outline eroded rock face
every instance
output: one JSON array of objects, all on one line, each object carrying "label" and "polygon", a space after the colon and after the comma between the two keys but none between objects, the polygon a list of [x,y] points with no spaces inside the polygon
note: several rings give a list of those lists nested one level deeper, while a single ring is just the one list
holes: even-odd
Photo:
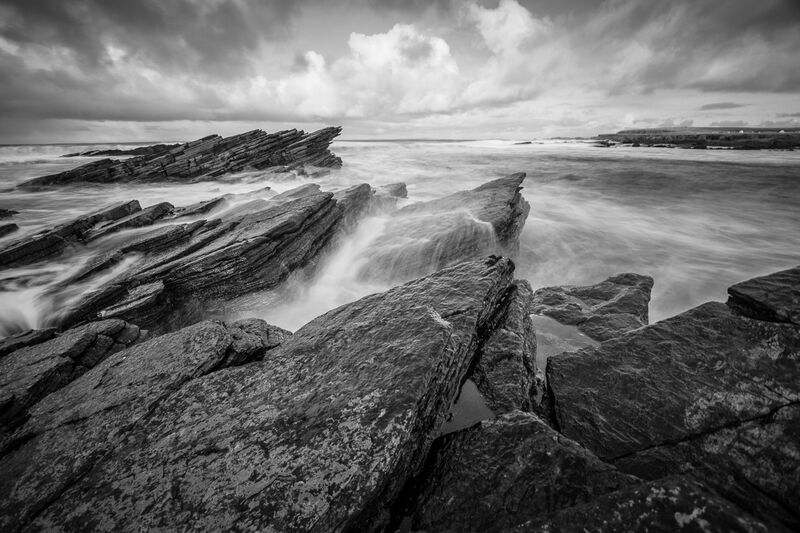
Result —
[{"label": "eroded rock face", "polygon": [[[622,473],[612,466],[604,463],[577,443],[559,434],[533,414],[513,411],[493,420],[485,421],[475,427],[443,437],[435,446],[426,476],[413,491],[420,496],[412,518],[412,530],[431,531],[501,531],[521,525],[542,527],[549,522],[548,517],[558,511],[589,502],[601,495],[640,483],[637,478]],[[590,520],[583,525],[588,526],[597,522]]]},{"label": "eroded rock face", "polygon": [[716,491],[768,521],[776,519],[793,527],[800,526],[798,513],[786,510],[799,508],[800,474],[797,459],[799,453],[794,406],[800,402],[800,329],[794,325],[760,321],[737,315],[722,303],[707,303],[677,316],[574,354],[557,355],[548,361],[547,374],[550,398],[558,429],[596,453],[601,459],[619,464],[622,469],[647,477],[686,472],[711,485]]},{"label": "eroded rock face", "polygon": [[48,395],[64,386],[110,355],[146,338],[147,334],[134,325],[118,319],[95,322],[68,330],[54,338],[52,332],[30,333],[8,343],[16,349],[0,360],[0,429],[7,432],[22,423],[27,416],[29,407]]},{"label": "eroded rock face", "polygon": [[[223,530],[330,531],[379,529],[385,520],[390,502],[424,460],[434,433],[476,354],[480,338],[489,335],[512,277],[513,265],[509,260],[493,258],[487,261],[461,264],[380,294],[372,295],[334,310],[310,322],[260,362],[215,372],[187,383],[153,407],[122,441],[37,515],[31,528],[70,527],[129,530],[143,528]],[[123,391],[137,390],[131,386],[114,388]]]},{"label": "eroded rock face", "polygon": [[765,276],[751,279],[734,285],[728,289],[729,298],[727,304],[737,312],[756,319],[780,322],[788,322],[800,326],[800,266],[794,268],[778,272]]},{"label": "eroded rock face", "polygon": [[[24,527],[90,470],[101,457],[120,446],[134,429],[161,403],[191,380],[230,364],[239,364],[263,358],[286,333],[259,321],[250,320],[227,326],[219,322],[208,321],[151,340],[114,354],[68,385],[46,397],[30,409],[30,418],[2,447],[0,486],[0,527],[5,531],[16,531]],[[57,528],[108,529],[98,515],[80,526],[59,521]],[[124,527],[137,528],[135,520]],[[32,529],[39,529],[42,525],[33,524]],[[154,498],[163,498],[152,492]]]},{"label": "eroded rock face", "polygon": [[288,130],[270,134],[261,130],[257,130],[225,138],[213,135],[191,142],[175,146],[164,146],[160,149],[124,160],[103,159],[57,174],[37,178],[24,183],[19,187],[38,187],[83,182],[112,182],[193,181],[215,178],[225,174],[250,169],[265,169],[275,167],[290,169],[307,165],[319,167],[340,167],[342,162],[329,149],[330,142],[342,132],[340,127],[329,127],[308,134],[300,130]]},{"label": "eroded rock face", "polygon": [[548,316],[563,324],[577,326],[579,330],[591,338],[601,342],[615,337],[626,332],[648,324],[648,308],[653,282],[652,277],[626,273],[609,278],[598,284],[589,286],[560,286],[538,289],[534,294],[530,311],[535,314]]},{"label": "eroded rock face", "polygon": [[459,192],[436,200],[409,205],[397,211],[387,225],[386,233],[371,246],[367,253],[371,261],[360,271],[363,278],[390,281],[404,280],[424,275],[461,261],[472,260],[490,253],[501,253],[513,257],[518,250],[520,233],[531,208],[520,192],[525,173],[519,173],[507,177],[494,180],[472,190]]}]

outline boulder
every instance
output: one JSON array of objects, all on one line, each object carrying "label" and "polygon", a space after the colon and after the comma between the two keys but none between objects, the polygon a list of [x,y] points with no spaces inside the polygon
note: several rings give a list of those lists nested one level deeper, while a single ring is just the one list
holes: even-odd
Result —
[{"label": "boulder", "polygon": [[0,238],[1,238],[15,232],[19,229],[18,225],[14,223],[7,224],[0,224]]},{"label": "boulder", "polygon": [[[171,530],[370,531],[382,529],[388,517],[389,506],[408,479],[418,472],[445,412],[472,363],[482,337],[490,335],[512,277],[513,265],[509,260],[492,258],[486,261],[461,264],[380,294],[371,295],[336,309],[310,322],[259,362],[214,372],[170,389],[157,404],[136,405],[136,415],[125,414],[125,427],[133,425],[124,440],[102,445],[109,452],[95,460],[58,493],[48,492],[48,504],[27,515],[30,529],[68,528],[128,530],[153,528]],[[22,501],[13,507],[16,517],[42,500],[42,492],[16,491]],[[116,394],[131,398],[138,389],[115,383]],[[98,368],[71,386],[84,391]],[[72,398],[62,398],[60,412],[74,412]],[[31,444],[30,440],[13,453],[23,456]],[[53,426],[44,418],[28,428]],[[175,361],[179,353],[158,361]],[[158,376],[173,376],[175,372],[158,372]],[[112,416],[95,408],[97,416]],[[35,463],[54,464],[39,457]]]},{"label": "boulder", "polygon": [[0,209],[0,219],[4,218],[8,218],[16,214],[18,214],[18,211],[6,209]]},{"label": "boulder", "polygon": [[755,319],[792,323],[800,326],[800,266],[794,268],[774,273],[766,276],[754,278],[734,285],[728,289],[729,298],[727,304],[737,312]]},{"label": "boulder", "polygon": [[760,321],[734,314],[725,304],[711,302],[666,320],[576,353],[553,356],[547,362],[548,393],[557,430],[586,446],[603,459],[644,477],[683,473],[697,467],[692,473],[723,495],[768,522],[775,519],[793,528],[799,527],[800,491],[800,441],[797,437],[795,411],[790,408],[800,402],[800,330],[795,325]]},{"label": "boulder", "polygon": [[29,333],[23,337],[17,337],[17,349],[0,359],[0,429],[7,431],[19,425],[25,418],[30,407],[47,395],[61,388],[110,355],[136,342],[147,335],[137,327],[120,320],[107,320],[88,324],[66,331],[54,338],[37,343],[33,341],[47,337],[47,332]]},{"label": "boulder", "polygon": [[601,342],[615,337],[626,332],[648,324],[648,309],[653,281],[652,277],[629,273],[625,273],[609,278],[597,284],[589,286],[561,286],[541,288],[535,292],[530,310],[534,314],[548,316],[563,324],[576,326],[579,330],[591,338]]},{"label": "boulder", "polygon": [[226,138],[214,135],[176,146],[168,146],[123,160],[107,159],[98,160],[61,173],[35,178],[18,186],[28,188],[84,182],[112,183],[116,182],[193,181],[215,179],[225,174],[251,169],[265,169],[277,167],[283,170],[301,167],[306,165],[320,167],[341,167],[341,160],[329,150],[329,146],[335,137],[341,133],[341,127],[329,127],[310,133],[299,130],[288,130],[270,134],[259,129]]},{"label": "boulder", "polygon": [[[267,325],[250,322],[227,326],[220,322],[208,321],[153,339],[112,355],[70,384],[42,400],[31,409],[29,419],[3,447],[0,465],[4,475],[0,477],[0,527],[5,531],[43,528],[40,524],[29,524],[41,513],[48,512],[69,488],[77,484],[103,456],[122,446],[126,439],[158,406],[192,380],[236,362],[242,363],[261,358],[278,339],[273,336],[260,338],[261,331],[272,331]],[[96,517],[79,526],[60,520],[57,529],[108,529],[98,512]],[[138,528],[134,521],[118,527]],[[162,500],[155,491],[149,495]]]},{"label": "boulder", "polygon": [[490,253],[502,253],[513,257],[518,250],[520,233],[525,223],[530,207],[520,193],[525,174],[520,173],[494,180],[469,191],[463,191],[435,200],[408,205],[393,214],[382,237],[365,252],[371,261],[359,272],[363,278],[388,282],[408,279],[427,274],[449,265],[483,256]]},{"label": "boulder", "polygon": [[56,335],[56,328],[39,329],[30,330],[13,335],[0,340],[0,357],[7,355],[21,348],[38,344],[51,339]]}]

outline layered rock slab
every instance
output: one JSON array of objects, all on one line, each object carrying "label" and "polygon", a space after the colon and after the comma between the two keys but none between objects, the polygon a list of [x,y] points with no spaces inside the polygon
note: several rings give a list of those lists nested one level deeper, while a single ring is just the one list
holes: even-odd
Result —
[{"label": "layered rock slab", "polygon": [[732,286],[728,289],[729,298],[727,304],[741,314],[757,319],[780,322],[787,322],[800,326],[800,266],[748,280]]},{"label": "layered rock slab", "polygon": [[383,524],[389,504],[406,480],[417,471],[429,448],[433,434],[471,364],[479,340],[485,336],[512,277],[513,264],[507,260],[493,258],[485,262],[465,263],[336,309],[307,324],[259,363],[217,372],[187,384],[159,405],[129,437],[38,516],[33,529],[57,526],[103,529],[162,528],[309,531],[375,530]]},{"label": "layered rock slab", "polygon": [[[91,469],[95,462],[112,450],[163,401],[191,380],[231,364],[238,364],[260,359],[289,334],[260,321],[251,320],[229,325],[214,321],[205,322],[151,340],[114,354],[68,385],[43,399],[31,409],[28,421],[8,440],[3,443],[0,467],[4,474],[0,479],[0,527],[5,531],[41,528],[30,522]],[[83,529],[92,525],[98,529],[106,529],[99,520],[80,525],[59,522],[48,527],[59,529]]]},{"label": "layered rock slab", "polygon": [[[558,429],[596,453],[603,460],[615,462],[627,470],[645,476],[647,471],[659,476],[692,470],[689,465],[697,466],[696,475],[726,497],[768,521],[773,518],[797,528],[800,487],[800,451],[792,407],[800,403],[800,330],[793,325],[759,321],[736,315],[724,304],[712,302],[579,353],[554,356],[548,361],[547,372],[550,400]],[[763,460],[754,461],[752,456],[761,456]]]},{"label": "layered rock slab", "polygon": [[320,167],[339,167],[343,162],[329,150],[330,143],[342,132],[340,127],[328,127],[309,133],[299,130],[288,130],[272,133],[256,130],[225,138],[213,135],[177,146],[164,146],[151,152],[124,160],[105,159],[89,163],[71,170],[30,180],[19,186],[25,188],[86,182],[112,183],[117,182],[190,181],[214,179],[225,174],[251,169],[265,169],[273,167],[288,169],[309,165]]},{"label": "layered rock slab", "polygon": [[535,314],[547,316],[556,320],[562,324],[575,326],[583,333],[593,339],[601,342],[615,337],[621,334],[648,324],[648,309],[653,283],[652,277],[630,273],[626,273],[611,277],[597,284],[588,286],[560,286],[541,288],[534,293],[530,311]]},{"label": "layered rock slab", "polygon": [[512,257],[517,253],[519,245],[518,237],[526,221],[530,206],[520,193],[525,173],[518,173],[510,176],[494,180],[468,191],[463,191],[435,200],[408,205],[394,213],[387,224],[385,232],[365,253],[371,260],[359,273],[363,278],[388,281],[404,280],[423,275],[462,261],[472,260],[490,253],[501,253]]}]

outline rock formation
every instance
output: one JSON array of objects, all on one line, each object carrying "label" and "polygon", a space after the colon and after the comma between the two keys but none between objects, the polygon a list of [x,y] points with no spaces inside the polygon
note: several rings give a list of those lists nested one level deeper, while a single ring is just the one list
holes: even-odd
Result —
[{"label": "rock formation", "polygon": [[757,319],[779,322],[787,322],[800,326],[800,266],[779,272],[738,283],[728,289],[729,298],[727,303],[729,307],[746,316]]},{"label": "rock formation", "polygon": [[534,294],[530,309],[532,313],[550,317],[563,324],[576,326],[582,332],[594,340],[603,341],[648,324],[648,309],[653,281],[652,277],[628,273],[609,278],[597,284],[589,286],[561,286],[538,289]]},{"label": "rock formation", "polygon": [[360,274],[365,278],[389,281],[406,280],[433,272],[446,266],[492,253],[514,256],[518,250],[520,233],[526,221],[530,206],[520,192],[525,173],[518,173],[507,177],[494,180],[469,191],[463,191],[435,200],[408,205],[394,213],[381,240],[373,244],[366,253],[371,259]]},{"label": "rock formation", "polygon": [[115,182],[194,181],[216,178],[225,174],[251,169],[261,170],[275,167],[285,170],[306,166],[323,167],[341,167],[341,160],[330,151],[329,147],[334,138],[341,133],[341,127],[329,127],[310,133],[299,130],[288,130],[270,134],[259,129],[226,138],[214,135],[177,146],[162,146],[142,155],[123,160],[104,159],[91,162],[71,170],[30,180],[19,186],[24,188],[87,182],[111,183]]}]

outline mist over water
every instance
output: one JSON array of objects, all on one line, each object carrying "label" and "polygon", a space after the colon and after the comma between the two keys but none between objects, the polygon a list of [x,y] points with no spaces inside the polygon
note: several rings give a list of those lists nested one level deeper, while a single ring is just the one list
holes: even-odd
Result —
[{"label": "mist over water", "polygon": [[[373,142],[337,141],[332,148],[343,159],[344,167],[318,179],[277,177],[263,172],[246,172],[220,181],[185,184],[87,185],[41,191],[8,190],[25,179],[60,171],[88,162],[91,158],[58,158],[65,153],[108,146],[0,147],[0,208],[21,211],[10,221],[19,225],[21,230],[0,240],[0,245],[114,202],[138,199],[143,207],[166,200],[179,207],[225,194],[244,194],[268,186],[278,193],[312,181],[326,190],[339,190],[365,181],[375,186],[398,182],[407,183],[410,202],[428,200],[475,187],[494,178],[521,171],[528,173],[523,194],[532,206],[521,240],[516,276],[530,281],[534,288],[563,284],[591,284],[621,272],[635,272],[655,277],[650,321],[660,320],[708,300],[725,300],[725,289],[734,282],[800,264],[800,152],[695,151],[646,148],[602,148],[578,142],[516,145],[508,141],[449,142]],[[292,331],[319,314],[370,293],[387,289],[390,283],[358,275],[369,267],[370,253],[377,246],[402,246],[389,238],[386,216],[369,216],[336,243],[311,277],[299,274],[274,291],[248,295],[229,303],[223,311],[227,318],[258,316]],[[58,314],[64,295],[54,300],[51,287],[77,272],[93,254],[112,246],[114,237],[92,243],[89,250],[66,254],[56,261],[0,272],[0,337],[27,327],[41,327]],[[69,294],[92,289],[100,280],[92,277],[72,287]],[[233,204],[254,199],[252,195],[232,200]]]}]

